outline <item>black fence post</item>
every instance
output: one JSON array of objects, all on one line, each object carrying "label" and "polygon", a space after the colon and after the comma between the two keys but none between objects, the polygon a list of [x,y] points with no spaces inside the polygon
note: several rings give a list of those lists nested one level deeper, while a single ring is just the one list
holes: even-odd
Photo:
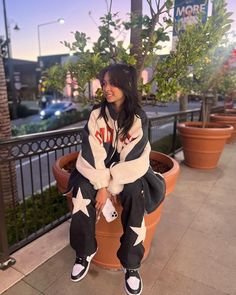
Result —
[{"label": "black fence post", "polygon": [[152,120],[148,119],[148,137],[150,144],[152,143],[152,139],[151,128],[151,121]]},{"label": "black fence post", "polygon": [[172,154],[174,158],[175,154],[176,147],[177,135],[177,117],[175,114],[174,119],[173,130],[172,143],[171,152],[171,156]]},{"label": "black fence post", "polygon": [[194,117],[194,113],[192,111],[191,113],[191,122],[193,122]]},{"label": "black fence post", "polygon": [[10,257],[9,256],[9,249],[8,245],[7,232],[5,219],[4,204],[2,188],[2,182],[1,171],[0,174],[0,270],[5,270],[16,262],[14,258]]}]

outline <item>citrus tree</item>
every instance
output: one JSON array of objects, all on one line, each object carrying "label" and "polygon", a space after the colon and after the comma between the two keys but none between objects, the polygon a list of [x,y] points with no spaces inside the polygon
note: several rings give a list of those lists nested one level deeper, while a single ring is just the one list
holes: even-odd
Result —
[{"label": "citrus tree", "polygon": [[201,93],[203,97],[206,97],[208,91],[212,86],[212,81],[216,81],[216,78],[219,73],[218,69],[223,65],[224,59],[217,57],[217,51],[220,45],[224,42],[225,34],[229,31],[231,22],[230,17],[232,13],[227,12],[224,0],[214,0],[215,13],[207,19],[206,23],[203,24],[199,18],[198,25],[188,26],[185,32],[180,35],[175,51],[172,51],[169,55],[162,59],[159,58],[156,63],[155,71],[152,79],[146,86],[149,91],[153,82],[157,84],[156,100],[163,101],[175,100],[178,92],[183,95],[189,93],[193,90]]},{"label": "citrus tree", "polygon": [[[79,81],[79,98],[86,99],[85,91],[88,82],[96,78],[99,71],[107,65],[111,63],[116,63],[123,62],[131,65],[135,65],[139,74],[139,78],[141,78],[141,73],[144,67],[151,63],[157,49],[161,49],[160,41],[169,41],[169,37],[167,32],[172,23],[171,21],[170,12],[173,4],[173,0],[167,0],[161,6],[160,2],[150,0],[146,0],[150,9],[150,16],[146,15],[142,15],[142,0],[131,0],[131,11],[128,21],[124,21],[119,17],[119,13],[112,13],[112,1],[109,2],[107,13],[100,18],[100,25],[98,26],[99,36],[97,40],[92,43],[92,48],[88,50],[88,42],[90,39],[85,33],[77,31],[74,34],[75,41],[71,43],[66,41],[62,42],[73,53],[78,56],[77,61],[72,64],[64,65],[64,68],[69,68],[70,73]],[[131,31],[131,40],[129,45],[125,46],[123,41],[119,40],[119,36],[125,32]],[[161,22],[162,15],[165,15],[165,22]],[[65,87],[65,81],[58,79]],[[49,80],[54,77],[48,76]],[[49,81],[48,85],[53,85]]]},{"label": "citrus tree", "polygon": [[62,93],[65,86],[66,69],[64,66],[57,64],[56,64],[52,66],[47,70],[43,72],[43,77],[45,81],[45,88],[48,90],[52,90]]},{"label": "citrus tree", "polygon": [[[213,0],[214,10],[214,14],[207,19],[206,23],[202,23],[199,15],[199,21],[197,25],[188,26],[186,30],[180,34],[176,49],[164,58],[158,56],[157,51],[162,48],[161,43],[169,40],[168,30],[172,25],[172,21],[170,12],[173,7],[173,1],[167,0],[162,4],[158,1],[146,0],[150,11],[149,15],[142,15],[142,9],[138,0],[135,5],[131,6],[132,10],[128,21],[121,20],[118,13],[112,13],[112,2],[111,0],[106,14],[100,18],[99,35],[98,39],[92,43],[92,49],[88,49],[88,42],[90,39],[86,34],[78,31],[74,33],[75,41],[71,43],[66,41],[61,42],[79,57],[75,64],[74,71],[80,80],[81,93],[83,94],[87,82],[95,78],[100,69],[112,62],[114,63],[123,62],[136,66],[141,83],[141,73],[144,67],[151,66],[153,70],[153,76],[150,81],[141,87],[141,91],[149,95],[154,83],[157,87],[154,100],[164,102],[177,99],[177,93],[186,94],[191,92],[193,85],[191,69],[195,71],[199,64],[204,64],[210,69],[210,65],[208,55],[212,54],[221,41],[225,34],[230,28],[230,17],[232,13],[227,12],[226,8],[226,4],[224,0]],[[132,38],[129,45],[125,46],[123,42],[117,40],[116,36],[125,31],[131,31]],[[138,31],[139,36],[133,34],[134,30]]]}]

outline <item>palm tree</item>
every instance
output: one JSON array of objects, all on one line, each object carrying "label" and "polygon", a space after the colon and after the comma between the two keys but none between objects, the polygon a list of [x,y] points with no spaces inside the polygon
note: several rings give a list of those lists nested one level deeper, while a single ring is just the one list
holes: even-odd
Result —
[{"label": "palm tree", "polygon": [[[2,192],[5,204],[10,205],[17,203],[16,177],[15,162],[7,163],[9,162],[1,163],[0,161],[0,179],[2,188]],[[11,125],[9,112],[7,92],[5,74],[3,63],[3,59],[0,54],[0,119],[0,140],[10,138],[11,136]],[[0,148],[1,158],[4,158],[8,154],[6,149],[2,149]]]},{"label": "palm tree", "polygon": [[0,57],[0,115],[1,119],[0,134],[0,139],[7,138],[9,138],[11,135],[11,128],[9,111],[8,104],[7,91],[6,86],[5,71],[4,73],[3,59],[4,58]]}]

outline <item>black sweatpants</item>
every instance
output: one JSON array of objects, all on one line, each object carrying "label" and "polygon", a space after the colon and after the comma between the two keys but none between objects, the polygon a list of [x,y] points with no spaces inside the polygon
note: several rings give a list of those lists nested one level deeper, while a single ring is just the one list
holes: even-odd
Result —
[{"label": "black sweatpants", "polygon": [[[131,269],[139,268],[144,254],[143,240],[145,239],[146,228],[144,222],[145,203],[144,201],[142,181],[139,178],[137,181],[125,185],[123,190],[119,195],[120,201],[123,208],[121,218],[123,229],[123,234],[120,239],[121,244],[118,250],[117,255],[123,267]],[[70,242],[72,247],[75,251],[77,256],[84,257],[89,256],[95,252],[97,248],[97,244],[95,236],[96,211],[95,206],[96,191],[88,180],[79,173],[76,176],[76,180],[73,187],[72,199],[74,206],[70,230]]]}]

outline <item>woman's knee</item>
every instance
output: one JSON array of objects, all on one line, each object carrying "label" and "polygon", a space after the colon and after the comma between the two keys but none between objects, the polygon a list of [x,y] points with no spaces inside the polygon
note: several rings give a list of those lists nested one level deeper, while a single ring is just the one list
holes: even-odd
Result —
[{"label": "woman's knee", "polygon": [[85,198],[93,198],[96,193],[92,185],[89,181],[89,180],[84,177],[84,176],[79,173],[78,173],[76,178],[74,178],[74,180],[72,184],[72,196],[75,197],[76,197],[79,190],[79,187],[82,194]]},{"label": "woman's knee", "polygon": [[126,184],[125,183],[123,191],[120,193],[121,197],[123,197],[127,199],[127,198],[131,198],[131,199],[135,197],[136,197],[141,194],[142,190],[142,184],[140,180],[138,180],[132,183]]}]

